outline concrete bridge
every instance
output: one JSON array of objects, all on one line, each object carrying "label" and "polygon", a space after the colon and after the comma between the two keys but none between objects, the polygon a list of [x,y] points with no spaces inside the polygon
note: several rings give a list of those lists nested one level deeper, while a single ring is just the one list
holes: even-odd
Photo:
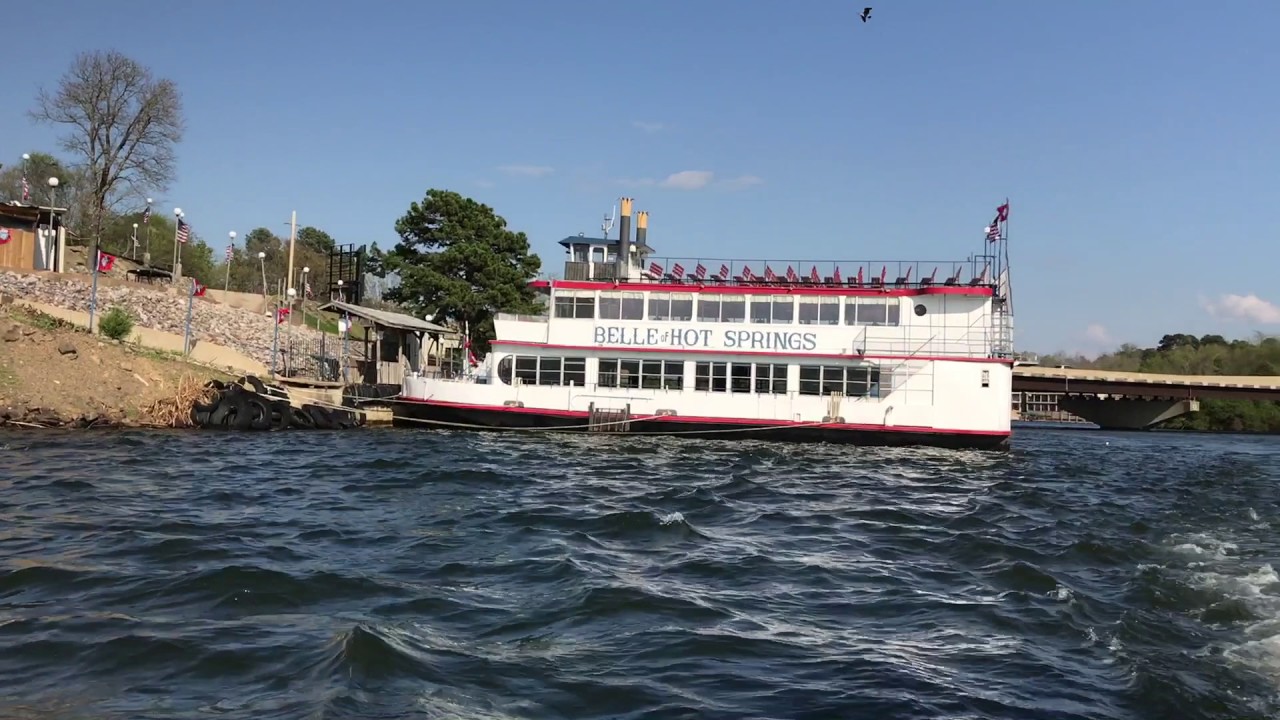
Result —
[{"label": "concrete bridge", "polygon": [[1058,404],[1060,409],[1107,429],[1144,429],[1182,414],[1198,411],[1200,399],[1230,399],[1280,401],[1280,376],[1207,376],[1140,373],[1023,365],[1014,367],[1013,392],[1061,393]]}]

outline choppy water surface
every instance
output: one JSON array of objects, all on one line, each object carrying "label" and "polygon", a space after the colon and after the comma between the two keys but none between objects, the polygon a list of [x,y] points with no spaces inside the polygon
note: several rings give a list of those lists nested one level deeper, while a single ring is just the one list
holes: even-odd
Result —
[{"label": "choppy water surface", "polygon": [[0,433],[0,717],[80,718],[309,717],[590,718],[1265,718],[1280,712],[1280,535],[1280,439],[1034,430],[1019,430],[1011,454],[601,437],[514,436],[423,431],[256,434],[170,433]]}]

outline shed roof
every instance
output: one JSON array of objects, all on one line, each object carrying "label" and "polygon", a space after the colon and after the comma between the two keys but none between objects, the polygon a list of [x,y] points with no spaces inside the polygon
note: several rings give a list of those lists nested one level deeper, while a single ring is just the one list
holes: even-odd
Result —
[{"label": "shed roof", "polygon": [[319,307],[323,310],[336,309],[346,313],[369,321],[381,326],[405,330],[439,333],[454,333],[450,329],[406,314],[380,310],[338,301],[331,301]]}]

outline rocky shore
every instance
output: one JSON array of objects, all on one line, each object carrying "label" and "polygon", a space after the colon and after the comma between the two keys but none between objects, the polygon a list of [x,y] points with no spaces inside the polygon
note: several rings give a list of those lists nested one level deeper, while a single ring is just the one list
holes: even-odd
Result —
[{"label": "rocky shore", "polygon": [[89,335],[49,317],[19,308],[0,308],[0,426],[41,427],[140,427],[171,426],[180,404],[211,378],[230,379],[222,373],[183,362],[180,358]]},{"label": "rocky shore", "polygon": [[[192,334],[195,339],[227,347],[270,366],[275,323],[272,317],[197,297],[192,312]],[[114,306],[124,307],[134,318],[136,325],[181,335],[184,331],[187,311],[186,297],[169,287],[132,283],[127,285],[102,283],[98,289],[98,313]],[[91,294],[91,275],[59,276],[24,274],[0,271],[0,293],[74,310],[88,311]],[[316,342],[321,334],[311,329],[296,325],[290,329],[295,342]]]}]

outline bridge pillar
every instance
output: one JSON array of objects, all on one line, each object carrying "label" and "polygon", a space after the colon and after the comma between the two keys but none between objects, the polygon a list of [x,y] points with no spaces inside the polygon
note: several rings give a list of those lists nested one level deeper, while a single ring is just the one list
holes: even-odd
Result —
[{"label": "bridge pillar", "polygon": [[1192,399],[1175,400],[1119,397],[1101,397],[1094,395],[1065,395],[1059,398],[1058,408],[1098,425],[1103,429],[1124,429],[1133,430],[1146,429],[1164,421],[1183,414],[1199,411],[1199,401]]}]

